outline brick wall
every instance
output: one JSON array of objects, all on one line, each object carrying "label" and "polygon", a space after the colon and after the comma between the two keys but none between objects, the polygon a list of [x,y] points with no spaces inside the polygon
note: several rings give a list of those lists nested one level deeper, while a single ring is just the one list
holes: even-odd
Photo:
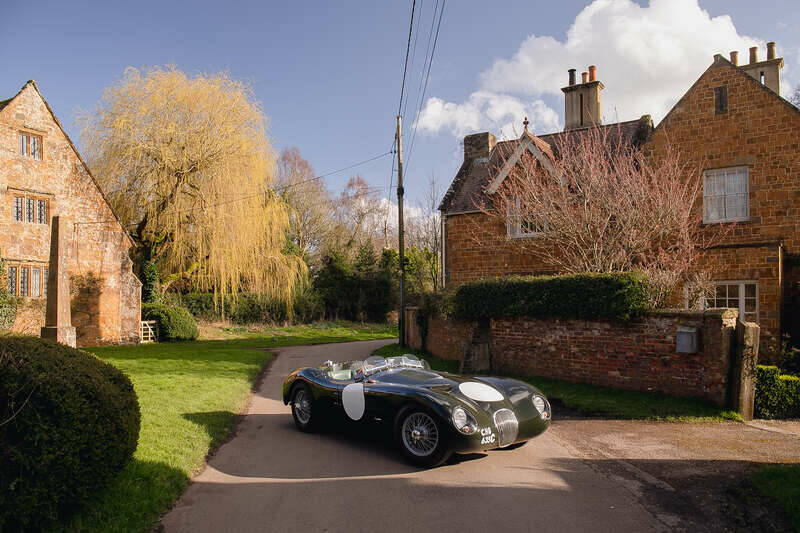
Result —
[{"label": "brick wall", "polygon": [[[33,84],[28,84],[0,113],[0,252],[9,265],[25,265],[41,269],[48,268],[50,237],[50,217],[57,215],[67,218],[72,224],[72,244],[66,252],[70,276],[77,280],[92,276],[100,281],[90,292],[85,288],[73,291],[72,316],[80,345],[137,342],[140,311],[140,283],[133,274],[128,253],[131,243],[95,184]],[[16,196],[43,199],[48,203],[47,223],[43,224],[14,221],[13,203]],[[44,320],[43,305],[29,305],[25,314],[18,316],[14,329],[18,331],[37,332]],[[42,137],[42,158],[38,160],[19,155],[19,131],[23,131]],[[32,312],[38,316],[38,321],[32,320]]]},{"label": "brick wall", "polygon": [[[738,313],[735,309],[715,309],[703,312],[685,311],[663,311],[652,313],[628,324],[616,322],[550,319],[495,319],[490,322],[490,343],[492,372],[524,376],[536,376],[645,392],[659,392],[677,396],[703,398],[721,405],[726,402],[732,352],[732,337]],[[472,337],[472,324],[434,318],[428,331],[426,346],[429,351],[443,358],[460,359],[465,350],[456,348],[468,345]],[[677,353],[675,339],[678,326],[692,326],[700,329],[699,351],[693,354]],[[416,328],[416,320],[408,320],[409,328]]]}]

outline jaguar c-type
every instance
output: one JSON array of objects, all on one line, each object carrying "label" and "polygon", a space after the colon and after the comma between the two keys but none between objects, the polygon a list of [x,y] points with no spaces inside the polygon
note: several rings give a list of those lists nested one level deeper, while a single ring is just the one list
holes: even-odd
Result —
[{"label": "jaguar c-type", "polygon": [[483,376],[466,376],[431,370],[428,362],[410,354],[394,357],[372,356],[363,361],[325,362],[321,367],[305,367],[294,371],[285,379],[282,390],[284,404],[290,404],[294,421],[298,429],[305,432],[317,430],[325,421],[342,420],[360,424],[365,430],[388,425],[405,456],[414,464],[431,467],[441,464],[453,453],[465,453],[520,446],[549,428],[552,412],[548,400],[536,387],[514,379]]}]

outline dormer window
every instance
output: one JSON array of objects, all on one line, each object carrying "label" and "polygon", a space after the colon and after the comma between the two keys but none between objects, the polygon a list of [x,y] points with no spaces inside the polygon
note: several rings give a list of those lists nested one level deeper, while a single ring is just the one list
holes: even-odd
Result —
[{"label": "dormer window", "polygon": [[42,136],[37,135],[26,132],[19,132],[19,155],[38,160],[42,160]]},{"label": "dormer window", "polygon": [[728,102],[727,87],[728,86],[724,85],[719,87],[714,88],[714,97],[715,113],[720,114],[727,113],[728,109]]}]

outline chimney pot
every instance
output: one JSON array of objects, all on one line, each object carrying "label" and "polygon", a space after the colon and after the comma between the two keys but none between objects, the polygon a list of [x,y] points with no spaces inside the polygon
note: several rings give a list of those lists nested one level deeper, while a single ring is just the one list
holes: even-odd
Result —
[{"label": "chimney pot", "polygon": [[594,82],[592,81],[596,81],[596,66],[592,65],[588,67],[589,71],[589,81]]},{"label": "chimney pot", "polygon": [[589,76],[588,72],[583,72],[581,73],[582,79],[582,83],[584,83],[584,84],[588,82],[588,76]]},{"label": "chimney pot", "polygon": [[573,68],[568,70],[569,78],[569,86],[571,86],[575,85],[576,79],[576,69]]},{"label": "chimney pot", "polygon": [[734,66],[738,66],[738,51],[731,51],[730,54],[730,61]]},{"label": "chimney pot", "polygon": [[758,49],[757,47],[751,47],[749,48],[750,56],[750,64],[757,63],[758,61],[757,57]]},{"label": "chimney pot", "polygon": [[775,59],[775,42],[768,42],[767,45],[767,59],[770,60]]}]

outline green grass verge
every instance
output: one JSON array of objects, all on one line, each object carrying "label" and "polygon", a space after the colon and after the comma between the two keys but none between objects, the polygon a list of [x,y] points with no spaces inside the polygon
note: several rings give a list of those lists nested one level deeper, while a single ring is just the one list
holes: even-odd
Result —
[{"label": "green grass verge", "polygon": [[[662,421],[692,422],[724,421],[728,420],[741,421],[741,416],[736,412],[722,408],[701,400],[675,397],[661,394],[621,390],[536,377],[519,378],[532,384],[544,392],[549,398],[558,400],[567,407],[588,414],[594,414],[617,418]],[[407,348],[401,348],[396,343],[379,348],[375,354],[386,356],[413,353],[427,360],[433,369],[458,372],[459,362],[441,360],[424,351]]]},{"label": "green grass verge", "polygon": [[793,465],[775,465],[765,467],[755,474],[752,479],[754,484],[759,491],[782,507],[791,519],[796,530],[800,532],[800,464]]},{"label": "green grass verge", "polygon": [[396,329],[387,326],[326,323],[269,330],[269,334],[248,334],[241,338],[189,342],[91,348],[91,352],[125,372],[132,380],[140,403],[142,421],[138,447],[132,460],[109,487],[100,492],[69,524],[58,530],[72,532],[150,532],[159,517],[180,495],[187,485],[192,474],[200,469],[209,450],[228,436],[238,413],[244,408],[253,384],[262,369],[273,357],[265,348],[294,345],[388,338],[396,336]]}]

